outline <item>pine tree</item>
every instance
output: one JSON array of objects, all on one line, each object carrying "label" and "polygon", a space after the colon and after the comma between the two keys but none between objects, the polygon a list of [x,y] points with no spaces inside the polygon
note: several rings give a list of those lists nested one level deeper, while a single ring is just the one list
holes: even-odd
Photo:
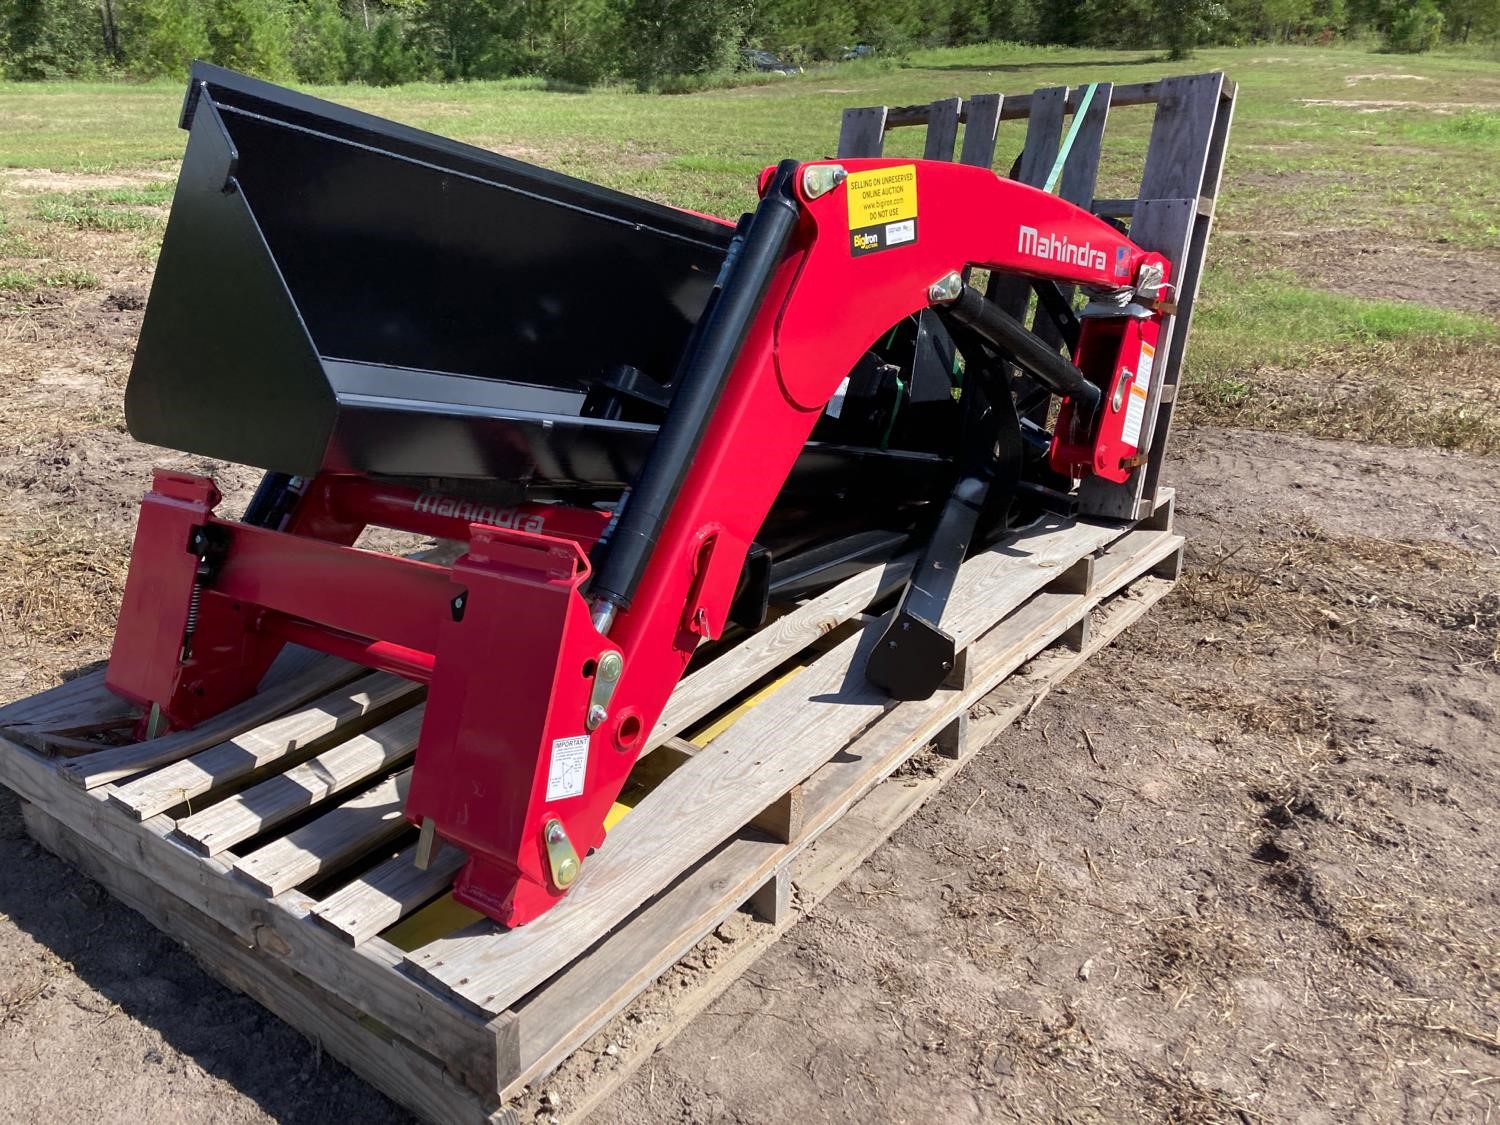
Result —
[{"label": "pine tree", "polygon": [[271,79],[284,79],[292,76],[291,55],[291,21],[286,7],[277,0],[214,0],[209,19],[208,39],[214,61],[221,65]]}]

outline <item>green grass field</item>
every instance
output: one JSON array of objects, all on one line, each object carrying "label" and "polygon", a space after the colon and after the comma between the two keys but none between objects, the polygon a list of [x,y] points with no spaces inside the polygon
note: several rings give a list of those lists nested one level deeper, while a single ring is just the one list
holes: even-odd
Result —
[{"label": "green grass field", "polygon": [[[986,46],[918,53],[900,65],[882,61],[841,65],[792,79],[680,96],[643,95],[618,89],[562,94],[511,83],[322,88],[315,94],[676,205],[731,215],[750,205],[757,171],[780,158],[830,155],[841,109],[849,105],[914,103],[990,90],[1015,93],[1100,79],[1131,83],[1175,72],[1223,69],[1239,84],[1240,96],[1189,375],[1200,387],[1190,418],[1321,430],[1329,413],[1346,413],[1350,385],[1388,406],[1365,415],[1351,435],[1500,452],[1500,425],[1491,406],[1452,384],[1454,371],[1493,372],[1500,342],[1500,289],[1493,280],[1500,260],[1500,70],[1484,55],[1387,56],[1349,49],[1265,48],[1206,51],[1179,65],[1137,53]],[[0,84],[0,167],[117,175],[143,169],[171,175],[185,139],[176,127],[182,84]],[[117,233],[134,238],[135,253],[152,255],[170,193],[170,183],[0,195],[0,284],[10,292],[91,279],[91,271],[39,250],[38,228]],[[1111,118],[1099,195],[1131,196],[1149,126],[1148,110],[1120,108]],[[1025,132],[1018,122],[1001,127],[997,167],[1007,167]],[[918,153],[921,131],[907,129],[888,138],[891,153]],[[1410,410],[1433,414],[1416,426],[1401,422]]]}]

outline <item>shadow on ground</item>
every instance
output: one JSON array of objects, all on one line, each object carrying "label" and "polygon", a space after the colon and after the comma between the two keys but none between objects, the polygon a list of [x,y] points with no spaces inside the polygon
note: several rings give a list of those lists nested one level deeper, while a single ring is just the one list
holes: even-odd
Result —
[{"label": "shadow on ground", "polygon": [[[79,1109],[61,1082],[47,1080],[87,1067],[115,1075],[114,1098],[94,1107],[95,1120],[235,1120],[406,1122],[411,1117],[250,998],[229,990],[205,973],[185,951],[95,884],[33,842],[25,832],[18,798],[0,788],[0,981],[0,1066],[8,1073],[6,1102],[15,1119],[70,1120]],[[33,1063],[20,1073],[6,1060],[15,1053],[57,1063],[40,1073]]]}]

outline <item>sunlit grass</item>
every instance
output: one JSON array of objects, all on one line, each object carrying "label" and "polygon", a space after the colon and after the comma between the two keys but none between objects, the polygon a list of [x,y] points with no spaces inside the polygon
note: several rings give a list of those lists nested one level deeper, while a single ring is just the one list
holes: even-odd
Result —
[{"label": "sunlit grass", "polygon": [[[1386,441],[1382,418],[1405,417],[1400,433],[1434,444],[1485,451],[1500,443],[1496,362],[1500,309],[1490,316],[1449,311],[1424,303],[1330,293],[1298,272],[1297,240],[1329,231],[1352,245],[1426,247],[1429,253],[1491,254],[1500,248],[1500,127],[1493,59],[1478,51],[1398,58],[1352,47],[1209,49],[1187,63],[1171,63],[1151,52],[1037,48],[990,44],[817,68],[797,77],[712,78],[699,92],[657,96],[627,88],[561,89],[540,79],[380,89],[354,86],[313,88],[316,95],[652,199],[730,217],[753,205],[758,172],[784,157],[815,158],[834,154],[841,111],[848,106],[913,104],[989,90],[1018,95],[1040,87],[1103,80],[1124,84],[1220,68],[1239,84],[1239,98],[1188,366],[1190,396],[1211,421],[1239,418],[1270,426],[1319,425]],[[70,286],[65,262],[50,252],[57,238],[121,238],[121,255],[152,261],[174,186],[170,179],[186,139],[177,126],[183,82],[0,84],[0,167],[114,175],[140,184],[51,190],[10,192],[0,177],[0,288],[10,295]],[[1148,107],[1116,107],[1110,115],[1097,195],[1134,197],[1152,122]],[[1462,371],[1465,384],[1485,391],[1471,401],[1441,402],[1402,376],[1407,372]],[[995,166],[1007,170],[1025,140],[1024,122],[1006,121],[998,133]],[[922,130],[890,132],[885,149],[892,156],[921,156]],[[1267,370],[1291,378],[1296,392],[1272,387]],[[1401,409],[1365,409],[1399,395]]]}]

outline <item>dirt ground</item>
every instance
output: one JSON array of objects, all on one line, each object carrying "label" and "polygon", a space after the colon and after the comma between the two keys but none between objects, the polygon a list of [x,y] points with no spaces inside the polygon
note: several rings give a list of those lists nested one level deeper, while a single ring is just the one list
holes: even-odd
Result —
[{"label": "dirt ground", "polygon": [[[594,1121],[1144,1120],[1159,1121],[1489,1121],[1500,1095],[1500,799],[1495,732],[1500,715],[1500,498],[1494,458],[1203,425],[1179,432],[1170,473],[1190,551],[1181,588],[969,767],[707,1011],[594,1113]],[[218,985],[175,945],[26,839],[15,799],[0,790],[0,1115],[12,1120],[402,1121],[405,1114],[253,1002]],[[254,474],[136,446],[122,433],[120,398],[150,268],[102,233],[76,237],[70,254],[98,277],[90,287],[4,295],[0,328],[0,545],[0,699],[21,696],[105,655],[137,501],[155,461],[212,472],[242,501]],[[580,1091],[562,1082],[546,1091],[563,1114]],[[1471,260],[1440,263],[1447,276],[1471,276]]]},{"label": "dirt ground", "polygon": [[[1495,887],[1500,785],[1493,770],[1500,687],[1495,671],[1500,504],[1489,460],[1244,431],[1200,429],[1180,435],[1174,471],[1191,566],[1180,590],[991,748],[595,1114],[595,1121],[952,1120],[1487,1120],[1500,1088],[1500,897]],[[166,938],[25,839],[14,799],[0,797],[0,1103],[14,1119],[404,1120],[404,1114],[252,1002],[217,985]],[[574,1090],[551,1090],[563,1110]]]}]

